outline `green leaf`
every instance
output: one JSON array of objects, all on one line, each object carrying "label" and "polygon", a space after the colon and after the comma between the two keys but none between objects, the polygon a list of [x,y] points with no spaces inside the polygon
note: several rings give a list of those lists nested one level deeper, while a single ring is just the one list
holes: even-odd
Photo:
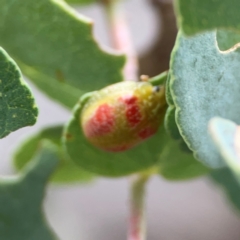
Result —
[{"label": "green leaf", "polygon": [[172,95],[170,91],[171,90],[170,87],[170,81],[171,77],[170,72],[168,72],[168,76],[167,79],[165,87],[166,85],[166,94],[165,92],[166,96],[166,99],[169,106],[174,106],[174,101],[173,103]]},{"label": "green leaf", "polygon": [[17,240],[21,239],[28,240],[54,240],[58,239],[47,224],[42,212],[42,203],[45,190],[45,186],[49,177],[55,169],[58,163],[58,159],[54,153],[54,145],[45,142],[44,148],[35,160],[30,164],[27,167],[24,171],[23,176],[1,179],[0,184],[0,239],[11,240]]},{"label": "green leaf", "polygon": [[188,147],[181,135],[179,131],[178,127],[175,120],[176,108],[173,106],[169,106],[165,115],[165,120],[164,124],[166,131],[170,137],[174,140],[177,140],[181,149],[182,150],[188,153],[191,153],[192,155],[192,152]]},{"label": "green leaf", "polygon": [[153,86],[164,85],[165,85],[166,82],[168,78],[168,71],[164,71],[166,72],[163,72],[160,74],[148,79],[148,83],[149,81]]},{"label": "green leaf", "polygon": [[182,139],[175,120],[175,116],[176,108],[175,109],[174,103],[171,92],[170,83],[170,81],[171,77],[169,72],[166,84],[166,99],[168,104],[168,108],[165,115],[164,124],[166,130],[169,135],[172,138],[176,140],[178,140]]},{"label": "green leaf", "polygon": [[240,131],[240,127],[235,124],[234,122],[224,119],[215,117],[210,120],[209,125],[209,132],[219,152],[227,164],[234,173],[240,182]]},{"label": "green leaf", "polygon": [[52,155],[55,154],[55,158],[58,158],[59,164],[57,169],[53,175],[52,174],[51,180],[55,183],[70,183],[87,182],[93,179],[93,175],[83,170],[77,166],[64,153],[61,146],[61,139],[63,127],[61,126],[55,126],[49,127],[44,129],[37,134],[29,138],[21,145],[18,148],[14,155],[14,165],[17,170],[21,170],[27,163],[33,160],[34,156],[39,155],[44,150],[41,144],[44,139],[48,140],[55,144],[57,148],[57,152],[52,152],[48,149],[48,153]]},{"label": "green leaf", "polygon": [[220,167],[224,165],[221,157],[208,134],[208,122],[212,117],[217,116],[227,118],[236,122],[240,123],[240,86],[239,82],[240,70],[240,53],[239,49],[225,53],[219,52],[215,43],[216,32],[211,32],[187,38],[180,33],[178,37],[176,45],[171,56],[170,85],[172,95],[176,109],[176,114],[175,119],[181,135],[188,146],[194,153],[197,159],[211,167]]},{"label": "green leaf", "polygon": [[[53,94],[49,89],[54,85],[57,91],[59,85],[62,91],[62,83],[68,84],[85,92],[91,90],[99,89],[109,84],[123,80],[122,71],[125,61],[125,57],[108,53],[100,49],[93,36],[92,31],[92,22],[88,19],[78,14],[70,7],[62,1],[42,0],[35,1],[34,3],[30,0],[12,1],[0,0],[0,44],[11,53],[15,60],[24,64],[40,74],[38,78],[48,77],[48,81],[44,79],[38,85],[52,97],[54,97],[59,101],[61,101],[60,97]],[[32,77],[28,73],[24,71],[27,77]],[[71,91],[66,91],[69,96]],[[34,82],[38,81],[35,78]]]},{"label": "green leaf", "polygon": [[176,111],[176,107],[174,106],[174,102],[172,97],[170,85],[170,80],[171,78],[169,73],[168,78],[166,85],[166,97],[168,104],[169,105],[165,115],[164,124],[166,131],[170,137],[174,140],[178,140],[178,144],[180,149],[185,152],[188,153],[192,154],[192,151],[190,150],[185,142],[182,137],[180,133],[177,125],[175,119]]},{"label": "green leaf", "polygon": [[187,180],[193,178],[199,177],[208,173],[209,169],[201,163],[198,161],[194,159],[193,154],[190,153],[182,150],[178,140],[176,141],[172,139],[169,139],[163,150],[160,155],[159,164],[159,173],[165,178],[169,180]]},{"label": "green leaf", "polygon": [[240,0],[230,0],[226,1],[218,0],[175,0],[175,4],[177,16],[178,24],[183,30],[184,34],[191,35],[197,33],[201,31],[205,31],[214,29],[219,28],[224,28],[233,29],[240,32],[240,17],[239,13],[240,5]]},{"label": "green leaf", "polygon": [[218,46],[221,51],[225,51],[233,47],[237,44],[240,43],[240,33],[229,30],[218,30],[217,33],[217,40]]},{"label": "green leaf", "polygon": [[70,109],[75,105],[78,100],[80,96],[82,96],[85,92],[80,90],[77,88],[63,82],[60,82],[56,84],[55,79],[52,78],[37,71],[33,68],[29,67],[26,65],[18,61],[18,63],[20,67],[26,76],[40,89],[44,91],[44,93],[48,95],[52,99],[57,101],[57,102]]},{"label": "green leaf", "polygon": [[123,152],[116,153],[106,152],[95,147],[85,139],[82,130],[80,126],[80,122],[79,118],[83,105],[80,101],[75,107],[72,118],[71,119],[66,126],[63,141],[67,152],[73,161],[81,167],[91,172],[101,175],[114,177],[127,175],[133,173],[144,170],[153,166],[157,164],[159,154],[166,143],[164,137],[165,135],[163,126],[160,128],[157,134],[152,137],[134,148],[127,151]]},{"label": "green leaf", "polygon": [[83,5],[95,3],[100,1],[98,0],[64,0],[70,4],[78,4],[81,5],[79,4]]},{"label": "green leaf", "polygon": [[184,141],[181,136],[177,125],[175,121],[175,113],[176,109],[174,105],[170,105],[167,110],[165,117],[164,125],[166,130],[166,134],[170,135],[165,138],[167,142],[160,155],[159,164],[159,173],[165,178],[169,180],[185,180],[201,176],[209,172],[208,168],[194,158],[192,151],[190,151],[188,147]]},{"label": "green leaf", "polygon": [[226,194],[229,199],[233,205],[234,206],[239,210],[240,210],[240,186],[231,172],[228,168],[222,168],[224,169],[219,169],[211,172],[210,176],[222,189]]},{"label": "green leaf", "polygon": [[22,78],[20,70],[16,64],[4,50],[0,46],[0,139],[6,136],[12,132],[18,129],[26,126],[30,126],[35,124],[38,113],[33,97],[28,87]]},{"label": "green leaf", "polygon": [[175,106],[169,106],[166,113],[165,118],[165,123],[164,121],[165,128],[167,132],[173,139],[178,140],[182,139],[181,135],[180,134],[179,130],[175,121],[175,114],[176,110]]}]

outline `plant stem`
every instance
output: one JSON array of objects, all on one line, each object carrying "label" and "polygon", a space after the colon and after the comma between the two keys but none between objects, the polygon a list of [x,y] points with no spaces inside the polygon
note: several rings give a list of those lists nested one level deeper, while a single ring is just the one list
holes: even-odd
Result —
[{"label": "plant stem", "polygon": [[150,175],[140,173],[139,175],[135,176],[132,177],[131,181],[131,185],[130,206],[130,214],[129,225],[128,240],[145,240],[146,238],[145,214],[145,187],[146,183],[149,178]]},{"label": "plant stem", "polygon": [[[128,25],[125,20],[125,17],[123,5],[121,4],[121,0],[101,0],[105,8],[110,26],[110,28],[113,46],[118,50],[125,53],[127,57],[127,61],[125,66],[124,73],[125,80],[131,80],[138,81],[138,73],[139,69],[138,60],[132,42],[129,31]],[[128,240],[145,240],[145,212],[144,208],[145,206],[144,202],[145,194],[145,185],[150,176],[153,172],[151,170],[139,174],[130,178],[131,184],[130,207],[130,214],[128,236]]]},{"label": "plant stem", "polygon": [[104,4],[107,15],[110,28],[111,35],[113,47],[117,50],[118,50],[126,54],[127,58],[127,61],[124,70],[124,76],[126,79],[123,80],[130,80],[137,81],[138,79],[138,61],[135,50],[133,46],[130,34],[129,29],[124,12],[124,7],[121,1],[117,0],[102,0],[103,5]]}]

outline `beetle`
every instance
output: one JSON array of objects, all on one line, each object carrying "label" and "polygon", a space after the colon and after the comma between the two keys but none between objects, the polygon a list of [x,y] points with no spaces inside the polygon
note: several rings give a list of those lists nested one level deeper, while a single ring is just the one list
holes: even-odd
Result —
[{"label": "beetle", "polygon": [[97,147],[103,150],[113,152],[119,152],[127,150],[135,146],[155,134],[163,120],[166,108],[165,93],[165,86],[154,86],[147,81],[143,82],[124,81],[106,87],[98,91],[92,93],[91,95],[85,103],[80,114],[80,124],[87,140]]}]

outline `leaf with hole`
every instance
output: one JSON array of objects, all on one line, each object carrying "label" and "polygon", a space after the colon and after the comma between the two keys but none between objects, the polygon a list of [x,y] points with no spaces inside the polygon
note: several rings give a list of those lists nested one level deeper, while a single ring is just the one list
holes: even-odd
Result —
[{"label": "leaf with hole", "polygon": [[[42,0],[35,1],[33,5],[32,0],[10,1],[0,0],[0,43],[14,58],[17,62],[22,63],[35,71],[34,82],[37,82],[37,86],[54,98],[61,102],[61,97],[54,92],[49,90],[54,85],[55,91],[60,87],[62,92],[62,83],[78,89],[83,92],[98,89],[112,83],[123,80],[122,71],[126,58],[118,54],[105,51],[99,46],[93,36],[92,29],[92,21],[80,15],[72,8],[62,1]],[[31,74],[23,68],[23,73],[31,79]],[[71,96],[71,89],[66,89],[66,94]],[[44,79],[45,75],[48,80]],[[65,105],[69,106],[69,102]]]},{"label": "leaf with hole", "polygon": [[208,133],[208,122],[212,117],[217,116],[227,118],[240,124],[240,86],[239,82],[240,70],[239,66],[240,62],[240,49],[226,53],[219,52],[215,43],[216,33],[212,32],[198,35],[194,37],[184,37],[180,31],[176,44],[171,57],[171,64],[170,75],[171,73],[170,86],[172,95],[176,109],[176,114],[175,119],[181,135],[188,146],[194,153],[195,157],[212,168],[221,167],[225,165],[219,153],[216,149]]}]

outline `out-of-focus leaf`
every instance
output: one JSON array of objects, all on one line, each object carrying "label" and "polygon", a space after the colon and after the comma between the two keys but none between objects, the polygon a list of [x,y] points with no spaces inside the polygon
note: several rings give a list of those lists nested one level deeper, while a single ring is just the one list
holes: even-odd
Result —
[{"label": "out-of-focus leaf", "polygon": [[166,99],[169,106],[174,106],[174,103],[172,97],[170,86],[169,87],[171,76],[169,71],[168,73],[168,77],[166,83]]},{"label": "out-of-focus leaf", "polygon": [[239,13],[240,5],[240,0],[230,0],[226,1],[218,0],[175,0],[175,4],[178,22],[178,24],[183,30],[185,34],[190,35],[197,33],[200,31],[204,31],[211,30],[218,28],[224,28],[233,29],[240,32],[240,17]]},{"label": "out-of-focus leaf", "polygon": [[164,85],[166,84],[168,76],[168,71],[164,71],[166,72],[162,72],[161,74],[155,76],[148,79],[148,83],[149,81],[153,86]]},{"label": "out-of-focus leaf", "polygon": [[98,2],[100,2],[100,0],[65,0],[67,3],[72,4],[86,5]]},{"label": "out-of-focus leaf", "polygon": [[12,132],[18,129],[26,126],[30,126],[35,124],[38,113],[33,97],[28,87],[23,80],[21,74],[20,70],[16,64],[4,50],[0,47],[0,139],[6,136]]},{"label": "out-of-focus leaf", "polygon": [[44,90],[45,95],[46,94],[51,98],[55,100],[64,106],[70,109],[75,105],[78,100],[84,93],[84,92],[75,87],[72,86],[63,82],[56,83],[54,79],[37,71],[33,68],[27,66],[27,65],[23,64],[18,61],[18,63],[21,68],[27,77],[39,88],[43,90]]},{"label": "out-of-focus leaf", "polygon": [[[72,8],[62,1],[50,0],[42,0],[34,1],[30,0],[12,1],[0,0],[0,44],[18,61],[33,69],[35,72],[34,80],[41,89],[54,98],[61,102],[61,97],[53,92],[49,90],[53,85],[57,92],[59,85],[62,92],[62,83],[68,84],[84,92],[99,89],[109,84],[123,80],[122,71],[125,61],[125,57],[108,53],[100,49],[93,36],[92,29],[92,22],[88,19],[78,14]],[[31,79],[31,74],[27,71],[22,72]],[[66,89],[66,95],[71,95],[71,90]],[[44,79],[40,80],[46,76],[48,80]]]},{"label": "out-of-focus leaf", "polygon": [[[6,178],[7,179],[2,178],[0,182],[0,239],[9,240],[17,240],[21,239],[28,240],[54,240],[58,239],[47,224],[42,212],[42,202],[45,190],[45,186],[50,176],[57,166],[58,162],[58,158],[56,156],[57,152],[54,146],[49,143],[45,143],[43,149],[31,164],[29,164],[22,175],[18,177]],[[53,154],[55,150],[56,154]]]},{"label": "out-of-focus leaf", "polygon": [[62,126],[54,126],[42,130],[42,131],[35,135],[29,138],[22,144],[18,148],[14,155],[14,164],[17,170],[20,170],[24,168],[26,164],[34,159],[34,156],[39,155],[39,158],[41,158],[41,153],[45,145],[41,144],[44,139],[50,141],[56,145],[56,149],[52,153],[50,148],[47,152],[52,155],[55,154],[58,159],[59,163],[58,167],[54,174],[52,175],[51,180],[55,183],[74,183],[87,182],[93,179],[93,175],[85,171],[80,168],[72,161],[69,158],[64,152],[61,145]]},{"label": "out-of-focus leaf", "polygon": [[166,89],[166,99],[168,104],[168,108],[165,115],[164,125],[167,132],[171,137],[177,140],[181,139],[181,135],[180,134],[177,126],[175,122],[175,108],[174,103],[172,97],[170,86],[169,87],[170,81],[170,73],[168,72],[165,85]]},{"label": "out-of-focus leaf", "polygon": [[228,50],[236,45],[236,44],[240,43],[240,34],[239,32],[235,32],[230,30],[218,30],[217,33],[217,40],[218,46],[221,51],[224,51]]},{"label": "out-of-focus leaf", "polygon": [[234,173],[239,181],[240,183],[240,126],[238,126],[234,122],[224,119],[216,117],[212,119],[211,119],[209,123],[209,132],[218,150],[222,157],[230,168]]},{"label": "out-of-focus leaf", "polygon": [[210,175],[213,180],[217,183],[218,183],[221,188],[222,186],[223,191],[224,191],[231,202],[239,211],[240,209],[240,186],[239,184],[231,172],[228,168],[222,168],[224,169],[220,169],[212,171]]},{"label": "out-of-focus leaf", "polygon": [[63,139],[66,150],[69,155],[73,161],[81,167],[91,172],[106,176],[110,176],[114,177],[127,175],[133,173],[144,170],[153,166],[157,164],[159,154],[162,150],[164,145],[166,144],[165,137],[165,131],[163,127],[159,128],[159,132],[149,139],[135,147],[129,150],[124,152],[120,152],[116,153],[106,152],[95,147],[90,143],[86,140],[81,128],[79,119],[82,107],[83,105],[81,100],[75,107],[72,118],[71,119],[66,126]]},{"label": "out-of-focus leaf", "polygon": [[165,121],[164,126],[165,124],[165,129],[166,129],[168,133],[173,139],[178,140],[182,139],[175,121],[175,106],[169,106],[166,113],[165,117]]},{"label": "out-of-focus leaf", "polygon": [[202,176],[202,175],[206,175],[209,171],[209,169],[201,163],[195,159],[194,160],[193,154],[181,148],[181,140],[179,141],[174,140],[169,138],[167,142],[160,155],[159,164],[159,173],[165,178],[169,180],[185,180]]},{"label": "out-of-focus leaf", "polygon": [[166,83],[166,97],[168,104],[169,105],[165,115],[164,125],[167,132],[172,139],[172,141],[176,140],[179,142],[174,144],[176,144],[175,148],[176,147],[178,143],[179,147],[179,149],[177,150],[185,151],[185,153],[190,153],[192,156],[192,152],[188,147],[181,135],[179,131],[178,127],[176,123],[175,117],[176,113],[176,107],[175,107],[171,92],[170,84],[170,80],[171,78],[169,73],[168,77],[169,76]]},{"label": "out-of-focus leaf", "polygon": [[240,70],[240,49],[226,53],[219,52],[215,43],[216,35],[215,31],[210,33],[200,34],[194,37],[184,37],[181,32],[178,36],[177,41],[171,57],[171,64],[170,73],[171,77],[169,85],[176,110],[175,120],[181,135],[188,146],[194,153],[197,159],[211,167],[220,167],[225,164],[222,159],[219,153],[216,149],[208,133],[208,123],[211,118],[215,116],[225,117],[234,121],[240,124],[240,86],[239,82]]}]

